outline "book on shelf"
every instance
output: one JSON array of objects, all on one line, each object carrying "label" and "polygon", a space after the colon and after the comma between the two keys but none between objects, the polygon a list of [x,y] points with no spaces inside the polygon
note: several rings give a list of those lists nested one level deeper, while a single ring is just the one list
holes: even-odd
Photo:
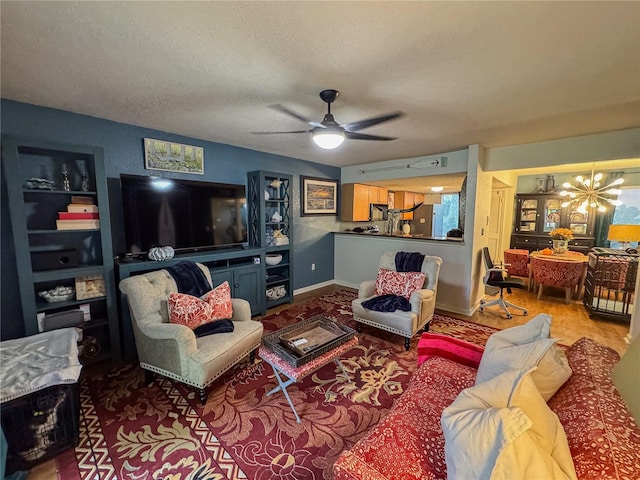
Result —
[{"label": "book on shelf", "polygon": [[58,212],[59,219],[66,220],[76,220],[95,219],[99,219],[99,212]]},{"label": "book on shelf", "polygon": [[99,219],[87,219],[69,220],[65,220],[57,219],[56,222],[56,226],[58,230],[70,230],[93,229],[99,229]]},{"label": "book on shelf", "polygon": [[93,205],[94,201],[93,197],[88,196],[84,196],[72,195],[71,198],[71,202],[72,204]]},{"label": "book on shelf", "polygon": [[72,203],[67,206],[67,211],[69,212],[73,212],[77,213],[86,212],[96,213],[99,212],[98,207],[98,206],[90,204],[76,204]]}]

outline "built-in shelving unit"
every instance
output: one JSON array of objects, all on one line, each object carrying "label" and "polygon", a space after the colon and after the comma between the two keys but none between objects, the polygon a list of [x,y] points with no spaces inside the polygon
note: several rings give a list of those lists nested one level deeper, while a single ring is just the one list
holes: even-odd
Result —
[{"label": "built-in shelving unit", "polygon": [[[82,305],[88,305],[90,318],[83,323],[83,338],[95,342],[90,355],[80,356],[85,363],[120,357],[120,340],[115,303],[109,207],[102,149],[96,147],[59,144],[29,139],[2,136],[2,154],[7,182],[9,205],[18,272],[18,277],[24,325],[26,336],[40,332],[42,316],[78,309]],[[65,212],[74,197],[80,197],[90,204],[96,206],[99,217],[99,228],[83,228],[58,230],[56,224],[60,212]],[[84,293],[79,300],[77,290],[70,300],[49,303],[39,296],[39,292],[50,290],[58,286],[75,288],[78,284],[94,286],[98,290]],[[43,179],[49,182],[38,182],[31,179]]]},{"label": "built-in shelving unit", "polygon": [[[291,204],[292,190],[292,176],[279,173],[260,171],[256,171],[248,173],[249,243],[254,246],[264,248],[267,255],[281,255],[281,261],[275,265],[265,264],[265,301],[268,308],[293,301],[292,258],[292,208]],[[284,244],[279,244],[283,240],[277,240],[277,231],[286,236],[288,243]],[[281,294],[276,292],[285,292],[281,297],[275,298]]]}]

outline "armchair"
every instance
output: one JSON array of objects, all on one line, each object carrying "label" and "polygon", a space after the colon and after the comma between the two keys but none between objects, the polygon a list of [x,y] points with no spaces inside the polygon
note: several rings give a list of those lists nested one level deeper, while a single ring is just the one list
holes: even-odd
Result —
[{"label": "armchair", "polygon": [[[261,322],[251,320],[250,304],[244,299],[232,299],[234,332],[220,333],[197,338],[192,329],[184,325],[169,323],[167,300],[170,293],[179,291],[174,279],[165,269],[125,278],[119,285],[121,291],[125,294],[130,311],[135,340],[140,366],[148,372],[155,372],[199,389],[200,401],[204,404],[206,400],[206,388],[228,370],[249,355],[252,362],[261,341],[263,326]],[[212,284],[209,269],[203,265],[197,264],[204,273],[210,285]]]},{"label": "armchair", "polygon": [[[423,288],[412,293],[410,298],[411,310],[406,312],[399,310],[392,312],[383,312],[366,309],[361,303],[374,297],[375,280],[366,280],[359,285],[358,298],[352,301],[353,318],[358,324],[358,331],[360,331],[362,323],[405,337],[405,349],[409,351],[411,338],[422,329],[428,330],[428,324],[432,318],[435,308],[438,277],[442,259],[434,256],[425,256],[422,264],[421,271],[426,274]],[[380,268],[396,271],[395,262],[395,252],[388,251],[382,254],[379,264]]]}]

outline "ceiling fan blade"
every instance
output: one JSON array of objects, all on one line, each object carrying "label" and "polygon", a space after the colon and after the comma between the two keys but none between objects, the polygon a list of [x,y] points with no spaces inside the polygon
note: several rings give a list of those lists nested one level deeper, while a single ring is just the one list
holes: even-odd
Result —
[{"label": "ceiling fan blade", "polygon": [[325,128],[321,123],[310,120],[280,104],[274,104],[269,107],[293,117],[310,125],[314,127],[318,127]]},{"label": "ceiling fan blade", "polygon": [[312,131],[313,130],[301,130],[297,131],[290,131],[270,132],[252,132],[250,133],[260,135],[277,134],[282,134],[301,133],[308,133]]},{"label": "ceiling fan blade", "polygon": [[397,137],[390,137],[374,135],[365,134],[354,132],[344,130],[344,135],[347,139],[356,140],[373,140],[384,141],[395,140]]},{"label": "ceiling fan blade", "polygon": [[360,130],[366,128],[388,121],[398,118],[405,114],[402,112],[398,111],[375,117],[343,125],[344,129],[352,132]]}]

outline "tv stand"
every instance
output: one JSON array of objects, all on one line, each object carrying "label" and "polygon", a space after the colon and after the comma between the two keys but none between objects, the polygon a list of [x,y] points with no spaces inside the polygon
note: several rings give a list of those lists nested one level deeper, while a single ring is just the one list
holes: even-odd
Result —
[{"label": "tv stand", "polygon": [[[247,299],[251,306],[252,315],[266,315],[265,288],[265,249],[257,247],[238,246],[219,250],[211,250],[200,252],[176,253],[173,259],[164,261],[156,261],[144,259],[124,258],[117,259],[115,264],[116,280],[118,284],[122,280],[131,276],[165,268],[186,260],[197,262],[208,266],[215,286],[228,280],[231,288],[232,297]],[[136,355],[134,336],[128,306],[123,293],[118,294],[118,306],[121,323],[121,329],[120,336],[122,344],[122,355],[125,360],[132,360]]]}]

